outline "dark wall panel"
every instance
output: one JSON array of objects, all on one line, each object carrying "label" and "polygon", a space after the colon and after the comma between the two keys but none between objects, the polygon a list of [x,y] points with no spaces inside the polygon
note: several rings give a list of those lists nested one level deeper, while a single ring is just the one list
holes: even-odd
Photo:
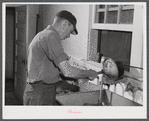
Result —
[{"label": "dark wall panel", "polygon": [[13,62],[14,47],[13,49],[14,43],[14,11],[13,7],[11,10],[11,8],[7,8],[6,11],[6,38],[5,43],[6,41],[5,45],[6,44],[5,48],[6,46],[6,51],[5,55],[6,53],[6,59],[5,57],[6,61],[5,65],[6,63],[5,74],[6,78],[8,78],[12,79],[13,77],[13,63],[14,61]]},{"label": "dark wall panel", "polygon": [[131,32],[127,32],[113,31],[101,31],[100,42],[101,46],[100,47],[100,51],[104,56],[109,57],[110,57],[116,61],[120,61],[124,63],[123,64],[129,65],[130,63],[131,46],[132,34]]}]

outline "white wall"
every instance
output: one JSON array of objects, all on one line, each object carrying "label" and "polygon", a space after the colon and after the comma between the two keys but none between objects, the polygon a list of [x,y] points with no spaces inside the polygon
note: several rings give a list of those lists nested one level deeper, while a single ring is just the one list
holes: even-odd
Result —
[{"label": "white wall", "polygon": [[[143,26],[144,22],[143,24],[144,20],[143,19],[143,14],[145,15],[144,11],[143,10],[143,6],[141,5],[135,5],[134,19],[133,24],[133,33],[132,38],[131,53],[131,60],[130,64],[131,66],[142,67],[143,69],[143,40],[144,42],[143,37],[143,33],[145,32]],[[131,67],[130,72],[133,74],[137,76],[138,76],[142,77],[143,75],[143,70],[138,69],[134,68],[132,68]]]},{"label": "white wall", "polygon": [[[77,36],[73,35],[68,39],[63,41],[62,44],[64,48],[64,50],[68,55],[77,57],[78,58],[82,58],[87,59],[87,49],[88,35],[89,17],[89,5],[85,5],[73,4],[74,5],[70,4],[71,5],[67,4],[63,5],[64,4],[60,4],[56,5],[43,5],[39,7],[43,9],[42,15],[39,16],[42,17],[43,23],[43,28],[46,28],[47,26],[47,25],[51,24],[56,13],[61,10],[67,10],[71,12],[76,16],[77,20],[77,24],[78,34]],[[39,10],[41,10],[40,8]]]},{"label": "white wall", "polygon": [[36,34],[36,16],[39,12],[39,6],[37,5],[27,5],[27,24],[28,22],[27,29],[27,40],[28,38],[27,42],[27,46],[28,46]]}]

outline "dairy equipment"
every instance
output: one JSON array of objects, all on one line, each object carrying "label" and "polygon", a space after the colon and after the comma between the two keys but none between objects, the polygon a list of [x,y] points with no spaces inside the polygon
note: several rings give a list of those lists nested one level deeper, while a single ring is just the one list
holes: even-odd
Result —
[{"label": "dairy equipment", "polygon": [[[104,58],[103,56],[101,63],[99,63],[92,61],[88,61],[83,59],[79,59],[77,58],[71,57],[69,61],[70,64],[75,67],[82,69],[87,70],[91,69],[94,70],[99,73],[98,77],[93,81],[88,80],[90,81],[89,82],[93,83],[99,86],[99,91],[100,91],[98,95],[98,105],[102,105],[102,98],[103,82],[103,75],[105,78],[109,78],[108,81],[114,81],[116,82],[118,78],[122,75],[123,75],[124,71],[123,66],[120,65],[121,63],[117,63],[110,58]],[[109,84],[111,83],[109,82],[105,82]],[[116,64],[120,64],[118,65]]]}]

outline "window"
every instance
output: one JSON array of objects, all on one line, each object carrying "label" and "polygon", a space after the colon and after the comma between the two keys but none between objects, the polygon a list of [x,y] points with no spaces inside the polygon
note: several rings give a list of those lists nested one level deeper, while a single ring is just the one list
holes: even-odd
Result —
[{"label": "window", "polygon": [[106,29],[111,30],[128,31],[133,31],[134,9],[134,5],[97,5],[93,6],[93,11],[92,24],[92,28],[95,29]]},{"label": "window", "polygon": [[[103,54],[104,56],[109,57],[116,61],[120,61],[123,62],[124,65],[130,65],[130,58],[131,48],[132,32],[121,31],[115,30],[99,30],[98,33],[98,41],[97,52],[99,52]],[[122,24],[126,25],[133,24],[133,17],[134,9],[134,5],[96,5],[95,14],[95,18],[94,22],[98,24],[104,24],[102,25],[109,24],[118,25]],[[128,68],[124,70],[129,70]]]},{"label": "window", "polygon": [[134,5],[96,5],[95,19],[95,23],[103,23],[108,24],[106,23],[113,24],[132,24],[133,22],[133,21]]},{"label": "window", "polygon": [[[125,58],[124,60],[120,56],[116,58],[113,56],[110,57],[116,59],[114,60],[122,59],[122,60],[124,64],[136,67],[143,67],[143,54],[142,56],[143,51],[142,46],[143,48],[143,25],[145,20],[144,15],[145,17],[145,13],[144,10],[146,9],[145,5],[141,4],[128,4],[124,5],[120,4],[101,4],[103,3],[96,5],[98,4],[92,5],[90,7],[91,12],[90,10],[91,15],[90,18],[89,46],[88,55],[88,59],[94,59],[95,56],[97,52],[103,52],[107,54],[109,50],[102,50],[105,48],[102,48],[104,41],[107,41],[113,43],[117,41],[118,42],[128,44],[127,47],[127,52],[123,55],[126,55],[128,60],[126,62]],[[133,68],[129,68],[131,73],[138,76],[138,75],[142,76],[142,70],[140,70]],[[114,47],[114,45],[112,45],[111,49],[113,46],[113,53],[114,51],[118,52],[120,50],[115,50],[117,42]],[[123,52],[126,48],[123,47]],[[104,46],[108,46],[105,43]],[[107,34],[108,37],[104,36]],[[122,54],[118,54],[116,55],[120,55]],[[104,47],[107,48],[109,47]]]}]

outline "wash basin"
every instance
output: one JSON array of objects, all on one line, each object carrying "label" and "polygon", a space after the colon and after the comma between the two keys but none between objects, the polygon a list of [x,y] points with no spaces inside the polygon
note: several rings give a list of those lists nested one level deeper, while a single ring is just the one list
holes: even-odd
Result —
[{"label": "wash basin", "polygon": [[99,91],[93,91],[89,92],[80,92],[74,93],[64,94],[58,95],[56,96],[57,102],[58,102],[62,105],[67,105],[71,106],[72,105],[81,106],[85,104],[86,103],[90,103],[94,104],[98,103],[98,97]]},{"label": "wash basin", "polygon": [[[58,94],[56,97],[57,102],[62,105],[71,106],[83,106],[87,105],[94,106],[99,106],[99,101],[98,99],[100,92],[99,90],[95,90],[97,91],[83,92],[75,92],[74,94],[74,92],[66,94]],[[101,101],[104,106],[142,106],[142,105],[128,99],[114,93],[107,90],[102,90],[102,101]]]}]

